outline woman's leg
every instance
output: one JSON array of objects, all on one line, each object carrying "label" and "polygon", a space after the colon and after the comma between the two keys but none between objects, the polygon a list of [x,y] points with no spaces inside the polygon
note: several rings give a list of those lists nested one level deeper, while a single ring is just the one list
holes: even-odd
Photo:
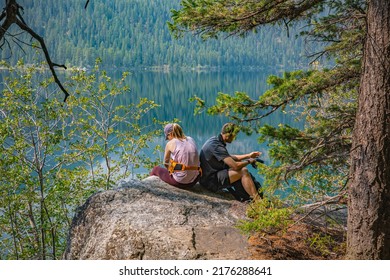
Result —
[{"label": "woman's leg", "polygon": [[167,169],[159,166],[155,166],[157,167],[154,167],[150,174],[150,175],[154,175],[159,177],[160,179],[169,184],[176,187],[181,188],[187,188],[192,187],[196,184],[200,177],[199,175],[196,180],[194,182],[187,184],[182,184],[178,182],[172,177]]},{"label": "woman's leg", "polygon": [[150,174],[151,175],[153,175],[157,176],[163,181],[169,184],[177,187],[181,185],[180,184],[174,180],[174,178],[170,175],[168,170],[167,169],[160,166],[155,166],[152,170]]}]

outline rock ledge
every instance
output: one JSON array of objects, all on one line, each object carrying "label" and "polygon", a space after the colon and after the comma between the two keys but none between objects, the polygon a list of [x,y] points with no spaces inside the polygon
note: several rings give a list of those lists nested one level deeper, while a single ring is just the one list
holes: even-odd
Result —
[{"label": "rock ledge", "polygon": [[90,197],[83,206],[79,208],[74,218],[69,234],[67,248],[64,255],[64,259],[90,259],[94,260],[105,259],[115,260],[126,259],[152,259],[156,260],[171,259],[245,259],[249,258],[247,239],[234,227],[239,219],[245,219],[245,205],[227,196],[218,195],[208,192],[198,185],[190,190],[184,190],[173,187],[161,181],[158,177],[152,176],[141,181],[135,180],[121,183],[117,189],[97,193]]}]

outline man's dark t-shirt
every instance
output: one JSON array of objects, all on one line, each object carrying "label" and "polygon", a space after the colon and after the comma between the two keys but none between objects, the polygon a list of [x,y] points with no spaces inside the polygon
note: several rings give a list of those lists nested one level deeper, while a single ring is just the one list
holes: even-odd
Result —
[{"label": "man's dark t-shirt", "polygon": [[[226,148],[226,142],[225,144],[222,138],[222,135],[212,137],[206,141],[201,150],[200,155],[200,162],[202,170],[202,176],[199,182],[204,186],[213,189],[218,187],[212,185],[224,185],[229,184],[228,173],[229,166],[224,163],[224,159],[231,156],[228,152]],[[220,170],[224,170],[223,174],[218,174]],[[222,178],[222,183],[221,180],[221,176],[226,178]]]}]

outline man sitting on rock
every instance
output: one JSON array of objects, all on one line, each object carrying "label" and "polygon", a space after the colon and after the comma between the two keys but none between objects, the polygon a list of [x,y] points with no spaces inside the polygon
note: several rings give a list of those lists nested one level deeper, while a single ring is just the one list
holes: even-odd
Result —
[{"label": "man sitting on rock", "polygon": [[261,152],[255,151],[248,154],[238,155],[230,155],[226,147],[227,143],[231,143],[235,138],[239,131],[239,127],[232,123],[226,123],[222,128],[221,132],[218,136],[214,136],[205,142],[200,152],[200,160],[202,171],[202,176],[199,183],[211,191],[215,192],[226,189],[234,195],[236,199],[241,201],[256,200],[261,199],[261,194],[259,194],[260,185],[249,172],[246,166],[250,164],[255,164],[256,158],[260,156]]}]

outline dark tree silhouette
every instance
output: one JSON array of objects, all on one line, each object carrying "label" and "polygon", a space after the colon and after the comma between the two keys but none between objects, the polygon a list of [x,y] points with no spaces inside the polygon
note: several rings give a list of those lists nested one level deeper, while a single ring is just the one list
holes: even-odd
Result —
[{"label": "dark tree silhouette", "polygon": [[[13,40],[21,49],[22,47],[20,43],[17,38],[17,36],[9,32],[11,26],[15,25],[19,27],[22,31],[27,33],[39,43],[41,49],[44,54],[47,63],[55,82],[59,87],[65,95],[64,100],[65,103],[69,95],[69,94],[59,79],[56,72],[55,67],[60,67],[66,69],[65,65],[53,62],[46,46],[44,38],[38,34],[27,24],[22,15],[23,7],[17,3],[17,0],[5,0],[5,6],[0,16],[0,50],[7,47],[11,49],[9,40]],[[85,3],[85,8],[88,6],[89,0]],[[24,42],[24,44],[31,45]]]}]

